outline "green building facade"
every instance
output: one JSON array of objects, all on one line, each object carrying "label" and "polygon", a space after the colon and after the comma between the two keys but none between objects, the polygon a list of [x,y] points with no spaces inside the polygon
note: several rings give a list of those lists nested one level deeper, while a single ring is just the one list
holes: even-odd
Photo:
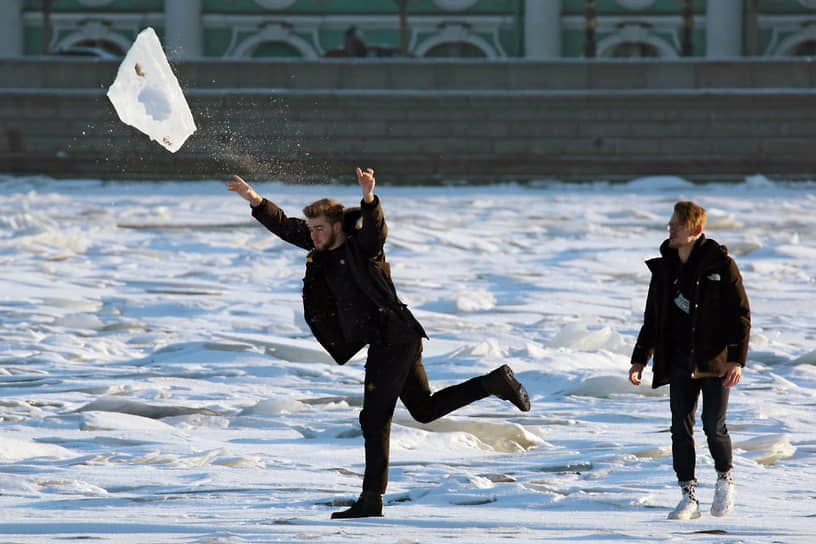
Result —
[{"label": "green building facade", "polygon": [[368,48],[365,56],[441,57],[558,59],[563,58],[701,57],[712,58],[751,56],[772,57],[813,55],[816,50],[816,0],[3,0],[0,4],[0,56],[13,57],[72,52],[123,55],[139,31],[149,26],[157,31],[171,56],[180,57],[238,58],[281,57],[310,59],[349,56],[343,41],[352,26]]}]

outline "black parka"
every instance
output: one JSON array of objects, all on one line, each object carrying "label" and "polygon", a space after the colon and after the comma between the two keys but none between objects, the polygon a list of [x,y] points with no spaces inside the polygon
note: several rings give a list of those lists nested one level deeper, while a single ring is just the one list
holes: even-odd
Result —
[{"label": "black parka", "polygon": [[[347,261],[354,280],[376,309],[377,315],[370,317],[375,326],[373,341],[389,343],[398,343],[426,335],[422,327],[408,309],[399,299],[390,276],[390,267],[386,260],[383,248],[388,233],[379,199],[375,195],[375,201],[370,204],[362,202],[360,208],[347,208],[344,213],[343,227],[346,237],[344,245]],[[306,261],[306,270],[303,287],[304,316],[314,336],[338,364],[344,364],[366,344],[362,341],[350,342],[345,339],[339,321],[335,300],[326,280],[324,267],[328,265],[325,252],[316,251],[305,220],[298,218],[290,218],[278,207],[266,199],[259,205],[252,208],[252,215],[268,229],[285,241],[309,251]]]},{"label": "black parka", "polygon": [[[750,330],[750,309],[740,273],[734,261],[727,253],[727,248],[702,235],[697,241],[693,250],[695,267],[692,272],[695,286],[691,306],[691,337],[688,344],[693,365],[692,378],[722,376],[727,362],[737,362],[744,367],[746,361]],[[631,359],[632,364],[646,365],[652,356],[654,362],[652,387],[656,388],[669,383],[671,371],[671,355],[670,336],[667,330],[669,313],[674,294],[674,262],[679,261],[677,250],[670,248],[667,239],[660,247],[661,257],[645,262],[652,273],[646,304],[644,319]]]}]

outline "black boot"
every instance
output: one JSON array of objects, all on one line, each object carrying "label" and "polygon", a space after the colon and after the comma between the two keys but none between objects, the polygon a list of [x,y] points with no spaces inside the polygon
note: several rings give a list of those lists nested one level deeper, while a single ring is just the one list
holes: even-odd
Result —
[{"label": "black boot", "polygon": [[344,519],[370,517],[383,517],[383,496],[379,493],[367,491],[363,491],[358,499],[352,505],[349,509],[342,511],[332,513],[331,519]]},{"label": "black boot", "polygon": [[530,403],[529,396],[524,386],[515,379],[513,372],[508,365],[504,365],[482,377],[482,384],[487,393],[494,395],[501,399],[510,401],[522,411],[530,411]]}]

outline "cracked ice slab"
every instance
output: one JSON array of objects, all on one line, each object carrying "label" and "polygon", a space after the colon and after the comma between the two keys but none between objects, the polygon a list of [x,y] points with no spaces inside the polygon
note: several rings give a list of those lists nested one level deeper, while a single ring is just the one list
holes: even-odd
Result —
[{"label": "cracked ice slab", "polygon": [[156,33],[152,28],[148,27],[139,34],[121,64],[116,77],[107,94],[121,121],[141,131],[173,153],[179,150],[189,136],[195,132],[196,128],[191,111],[177,80],[168,62]]}]

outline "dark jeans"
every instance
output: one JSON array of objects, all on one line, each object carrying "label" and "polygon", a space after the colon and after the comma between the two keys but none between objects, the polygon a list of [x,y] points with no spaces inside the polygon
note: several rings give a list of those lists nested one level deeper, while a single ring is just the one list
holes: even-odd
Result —
[{"label": "dark jeans", "polygon": [[422,346],[421,338],[417,337],[404,343],[385,345],[376,343],[369,346],[366,365],[363,407],[359,417],[365,443],[365,470],[363,490],[383,494],[387,487],[390,433],[391,422],[397,399],[401,399],[413,418],[422,423],[430,422],[461,407],[488,396],[478,377],[444,389],[432,394],[421,359]]},{"label": "dark jeans", "polygon": [[698,398],[701,392],[703,400],[702,421],[710,452],[714,460],[716,470],[724,472],[732,468],[732,446],[725,422],[729,393],[729,388],[723,386],[723,378],[710,378],[692,379],[687,368],[688,354],[676,353],[674,355],[670,385],[670,403],[672,418],[671,432],[672,442],[673,465],[679,481],[695,480],[695,469],[696,459],[693,429]]}]

